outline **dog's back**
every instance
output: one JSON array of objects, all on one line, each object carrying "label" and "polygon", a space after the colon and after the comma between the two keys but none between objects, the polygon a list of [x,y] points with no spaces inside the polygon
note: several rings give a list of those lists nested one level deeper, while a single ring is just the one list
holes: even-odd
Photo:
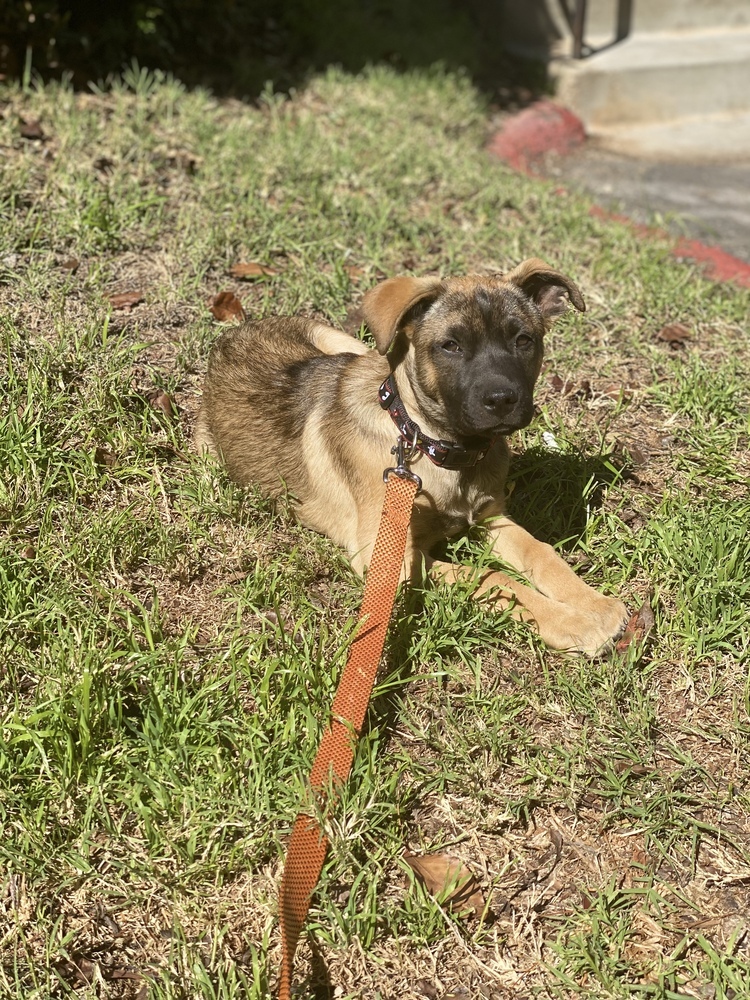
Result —
[{"label": "dog's back", "polygon": [[339,373],[351,359],[351,354],[360,354],[366,349],[362,343],[338,331],[330,331],[352,346],[351,353],[326,354],[316,346],[320,341],[325,349],[326,328],[310,320],[295,318],[270,318],[259,321],[252,321],[227,331],[216,342],[210,355],[202,402],[196,424],[195,447],[222,459],[231,478],[241,484],[255,483],[267,494],[277,494],[286,488],[301,499],[306,494],[307,478],[303,453],[304,430],[315,400],[325,399],[328,393],[334,392]]}]

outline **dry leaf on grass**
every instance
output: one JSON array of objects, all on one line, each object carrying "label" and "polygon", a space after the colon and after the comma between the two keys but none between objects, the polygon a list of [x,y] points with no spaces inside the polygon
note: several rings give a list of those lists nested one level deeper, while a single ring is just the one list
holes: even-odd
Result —
[{"label": "dry leaf on grass", "polygon": [[648,636],[654,626],[654,616],[648,599],[629,619],[622,637],[618,641],[615,648],[617,652],[624,653],[634,641],[641,642]]},{"label": "dry leaf on grass", "polygon": [[241,262],[230,267],[229,274],[236,278],[248,280],[263,277],[272,277],[279,273],[277,269],[257,262]]},{"label": "dry leaf on grass", "polygon": [[641,764],[634,763],[633,761],[625,758],[615,758],[612,762],[612,768],[615,773],[619,775],[627,773],[636,777],[640,777],[648,775],[652,773],[653,769]]},{"label": "dry leaf on grass", "polygon": [[554,863],[557,864],[561,857],[564,844],[564,839],[560,831],[554,827],[550,827],[548,831],[548,835],[551,843],[554,849]]},{"label": "dry leaf on grass", "polygon": [[570,380],[563,380],[558,374],[552,374],[548,380],[549,386],[555,391],[566,397],[573,397],[586,400],[590,399],[592,395],[592,388],[589,380],[583,380],[578,384]]},{"label": "dry leaf on grass", "polygon": [[344,270],[352,281],[357,280],[360,278],[364,277],[366,273],[364,269],[356,266],[350,265],[344,266]]},{"label": "dry leaf on grass", "polygon": [[89,960],[81,958],[75,961],[66,961],[60,962],[57,966],[57,971],[69,984],[74,985],[80,983],[89,984],[94,981],[96,970],[95,965]]},{"label": "dry leaf on grass", "polygon": [[108,296],[109,302],[114,309],[129,309],[143,301],[144,297],[143,293],[139,291],[132,291],[123,293],[113,294]]},{"label": "dry leaf on grass", "polygon": [[459,913],[471,913],[480,918],[485,909],[485,901],[477,880],[473,874],[460,860],[443,853],[420,856],[408,853],[403,858],[430,894],[437,897],[453,911]]},{"label": "dry leaf on grass", "polygon": [[112,469],[117,467],[118,461],[114,452],[107,448],[102,446],[97,446],[94,453],[94,458],[95,464],[101,468],[108,468]]},{"label": "dry leaf on grass", "polygon": [[686,325],[679,323],[674,323],[663,326],[656,335],[656,339],[669,344],[673,349],[677,349],[683,346],[685,342],[691,338],[691,331]]},{"label": "dry leaf on grass", "polygon": [[343,325],[343,330],[351,335],[356,335],[360,330],[364,322],[364,317],[361,307],[357,306],[352,306],[347,312]]},{"label": "dry leaf on grass", "polygon": [[234,319],[237,320],[244,320],[246,315],[240,301],[234,293],[229,291],[219,292],[212,300],[209,307],[211,312],[217,320],[224,322]]},{"label": "dry leaf on grass", "polygon": [[114,160],[107,156],[100,156],[95,159],[93,165],[95,169],[106,174],[111,173],[114,166]]},{"label": "dry leaf on grass", "polygon": [[555,391],[560,393],[563,395],[567,395],[574,387],[574,383],[568,380],[563,380],[558,374],[553,374],[549,377],[548,382],[549,386]]},{"label": "dry leaf on grass", "polygon": [[72,257],[63,261],[60,265],[61,268],[70,272],[73,273],[77,270],[80,265],[80,260],[74,257]]},{"label": "dry leaf on grass", "polygon": [[167,393],[160,389],[149,390],[145,395],[147,400],[152,408],[162,412],[168,419],[173,420],[176,416],[176,408],[174,402]]},{"label": "dry leaf on grass", "polygon": [[620,383],[610,383],[601,388],[601,394],[606,397],[617,401],[624,400],[629,400],[632,396],[632,392],[628,391],[633,387]]},{"label": "dry leaf on grass", "polygon": [[100,977],[106,981],[130,981],[136,983],[144,982],[144,976],[139,972],[123,967],[114,967],[82,957],[78,957],[71,960],[61,962],[57,966],[57,970],[60,974],[70,985],[87,984],[93,983]]},{"label": "dry leaf on grass", "polygon": [[26,121],[22,120],[19,125],[20,135],[24,138],[31,140],[43,140],[46,136],[39,121],[34,119]]},{"label": "dry leaf on grass", "polygon": [[646,450],[631,442],[625,442],[622,449],[627,452],[633,465],[637,467],[644,467],[648,462],[648,454]]}]

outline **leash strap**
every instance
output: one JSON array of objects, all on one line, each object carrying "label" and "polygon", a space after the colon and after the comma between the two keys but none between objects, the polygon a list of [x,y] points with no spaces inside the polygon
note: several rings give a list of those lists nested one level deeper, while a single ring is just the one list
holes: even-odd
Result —
[{"label": "leash strap", "polygon": [[[332,705],[330,726],[323,735],[309,778],[311,788],[319,803],[325,805],[326,790],[332,788],[334,801],[337,789],[348,777],[371,695],[398,586],[414,499],[419,487],[418,480],[404,470],[388,470],[384,503],[372,558],[368,570],[357,631]],[[278,1000],[290,1000],[295,951],[328,848],[328,840],[315,818],[301,812],[297,817],[291,834],[281,886],[279,904],[282,946],[282,960],[278,996]]]}]

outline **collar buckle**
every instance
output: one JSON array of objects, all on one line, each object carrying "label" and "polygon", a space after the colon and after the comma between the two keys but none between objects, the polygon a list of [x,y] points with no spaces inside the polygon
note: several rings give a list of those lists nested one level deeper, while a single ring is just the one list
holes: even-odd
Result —
[{"label": "collar buckle", "polygon": [[[395,467],[386,468],[383,473],[383,481],[387,484],[390,473],[404,479],[408,479],[415,483],[418,494],[422,489],[422,478],[409,470],[408,465],[415,457],[419,450],[417,446],[417,438],[418,430],[415,428],[413,440],[409,443],[403,435],[399,435],[396,443],[391,449],[391,454],[395,454],[397,463]],[[408,445],[408,454],[406,450]]]}]

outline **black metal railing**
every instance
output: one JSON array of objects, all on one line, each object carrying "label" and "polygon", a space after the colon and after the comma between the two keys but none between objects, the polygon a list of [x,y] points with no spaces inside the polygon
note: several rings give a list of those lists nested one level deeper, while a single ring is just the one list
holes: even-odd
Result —
[{"label": "black metal railing", "polygon": [[[573,36],[573,58],[580,59],[594,51],[584,41],[587,4],[587,0],[572,0],[572,7],[571,0],[559,0],[565,18]],[[615,42],[621,41],[630,34],[634,0],[618,0],[615,30]]]}]

